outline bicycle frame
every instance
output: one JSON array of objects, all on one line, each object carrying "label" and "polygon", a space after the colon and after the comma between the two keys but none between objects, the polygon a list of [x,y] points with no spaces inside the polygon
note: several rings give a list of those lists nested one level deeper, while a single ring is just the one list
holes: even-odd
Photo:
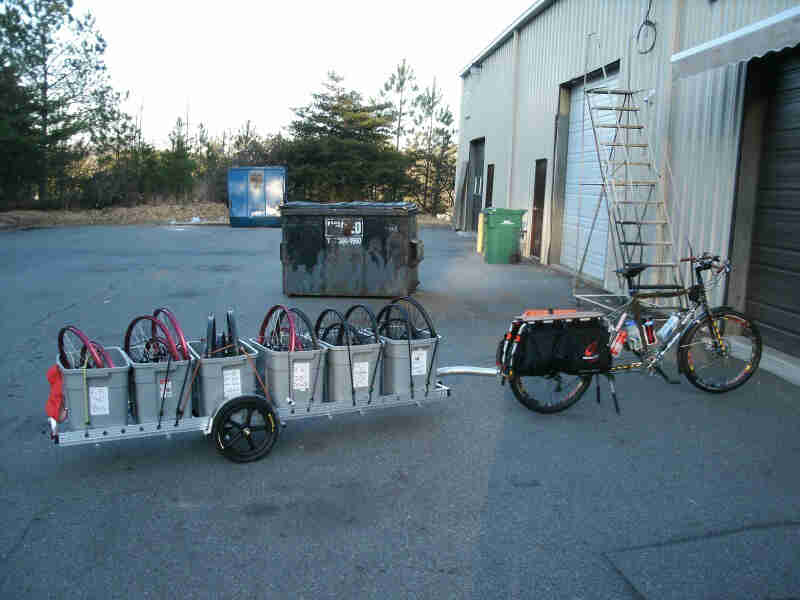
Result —
[{"label": "bicycle frame", "polygon": [[[642,300],[662,298],[676,298],[685,296],[689,299],[691,306],[685,309],[680,309],[676,311],[680,316],[680,321],[666,340],[660,341],[657,352],[649,356],[644,360],[612,366],[609,373],[615,374],[641,368],[652,369],[656,367],[677,341],[681,339],[691,326],[707,315],[711,316],[711,309],[709,305],[702,273],[709,268],[698,264],[695,268],[696,285],[678,291],[641,293],[633,294],[631,301],[615,312],[631,314],[638,328],[641,341],[646,339],[641,320],[643,306]],[[713,319],[710,318],[715,339],[715,344],[719,347],[724,347],[720,333]],[[610,328],[612,341],[624,325],[620,319],[618,327]]]}]

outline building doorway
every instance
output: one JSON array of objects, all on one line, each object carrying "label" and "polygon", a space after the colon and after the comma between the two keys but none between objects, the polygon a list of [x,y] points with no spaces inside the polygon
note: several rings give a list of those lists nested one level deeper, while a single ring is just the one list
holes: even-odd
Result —
[{"label": "building doorway", "polygon": [[538,159],[535,164],[534,185],[531,214],[530,255],[536,258],[541,258],[542,232],[547,170],[547,159]]}]

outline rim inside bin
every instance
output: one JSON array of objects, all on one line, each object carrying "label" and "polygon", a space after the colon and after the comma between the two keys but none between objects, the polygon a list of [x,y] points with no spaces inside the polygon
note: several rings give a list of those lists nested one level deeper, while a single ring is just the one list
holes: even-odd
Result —
[{"label": "rim inside bin", "polygon": [[292,352],[319,349],[319,344],[313,328],[307,316],[298,308],[288,308],[282,305],[274,305],[267,313],[262,322],[257,339],[258,343],[273,351],[287,351]]},{"label": "rim inside bin", "polygon": [[348,309],[344,315],[346,324],[349,332],[350,332],[351,344],[355,345],[379,343],[378,326],[377,320],[373,312],[368,306],[361,304],[356,304]]}]

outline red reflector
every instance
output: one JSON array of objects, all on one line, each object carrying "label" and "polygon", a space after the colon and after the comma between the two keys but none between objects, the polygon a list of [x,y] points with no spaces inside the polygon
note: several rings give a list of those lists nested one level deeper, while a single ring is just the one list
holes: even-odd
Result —
[{"label": "red reflector", "polygon": [[586,349],[584,353],[584,356],[588,357],[593,356],[597,353],[598,347],[597,341],[593,341]]}]

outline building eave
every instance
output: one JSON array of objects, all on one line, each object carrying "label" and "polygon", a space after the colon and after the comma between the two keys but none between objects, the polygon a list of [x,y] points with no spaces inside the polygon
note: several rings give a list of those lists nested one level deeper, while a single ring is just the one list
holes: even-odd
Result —
[{"label": "building eave", "polygon": [[524,27],[552,4],[556,0],[537,0],[523,13],[518,17],[507,27],[482,51],[477,55],[460,71],[459,76],[466,77],[473,66],[480,68],[481,63],[489,56],[511,38],[516,30],[520,30]]}]

